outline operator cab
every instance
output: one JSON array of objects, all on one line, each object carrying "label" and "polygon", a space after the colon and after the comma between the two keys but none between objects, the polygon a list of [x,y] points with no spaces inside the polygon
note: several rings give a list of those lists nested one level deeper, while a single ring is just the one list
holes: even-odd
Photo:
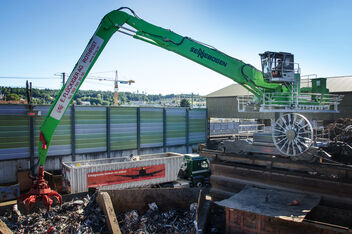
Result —
[{"label": "operator cab", "polygon": [[265,53],[261,54],[262,71],[264,79],[268,81],[269,82],[277,82],[281,83],[284,82],[293,82],[294,80],[294,55],[290,53],[282,52],[274,52],[266,51]]}]

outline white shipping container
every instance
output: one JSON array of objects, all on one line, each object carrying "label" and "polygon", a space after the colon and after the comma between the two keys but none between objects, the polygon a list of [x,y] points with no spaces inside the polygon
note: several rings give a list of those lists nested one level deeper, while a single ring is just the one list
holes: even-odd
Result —
[{"label": "white shipping container", "polygon": [[176,180],[183,161],[183,155],[181,154],[168,152],[169,153],[163,153],[135,156],[131,159],[130,157],[123,157],[103,159],[68,162],[62,163],[63,169],[64,184],[69,193],[87,192],[89,188],[116,189],[123,189],[137,187],[174,181]]}]

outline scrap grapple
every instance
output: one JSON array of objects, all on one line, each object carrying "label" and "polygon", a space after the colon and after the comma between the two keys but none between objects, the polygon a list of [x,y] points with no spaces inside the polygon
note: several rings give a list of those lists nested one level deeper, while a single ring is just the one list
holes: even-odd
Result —
[{"label": "scrap grapple", "polygon": [[33,181],[32,186],[29,192],[19,197],[17,202],[19,203],[23,202],[27,209],[31,209],[33,204],[37,202],[42,202],[45,207],[48,211],[53,203],[52,197],[56,198],[57,201],[61,206],[62,202],[62,198],[60,194],[55,191],[50,189],[48,183],[44,178],[44,170],[43,166],[40,166],[39,169],[38,176],[37,174],[37,179]]}]

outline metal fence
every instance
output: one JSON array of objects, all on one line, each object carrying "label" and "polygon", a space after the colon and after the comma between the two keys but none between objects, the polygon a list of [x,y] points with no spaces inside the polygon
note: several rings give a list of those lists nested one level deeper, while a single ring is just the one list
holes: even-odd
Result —
[{"label": "metal fence", "polygon": [[[56,130],[53,136],[47,156],[72,155],[72,160],[75,160],[75,154],[102,152],[106,152],[109,158],[111,151],[151,148],[156,147],[163,147],[165,152],[166,147],[183,145],[187,146],[191,144],[202,143],[206,141],[207,133],[207,109],[169,108],[125,107],[117,107],[71,106],[66,112]],[[37,153],[40,126],[51,106],[35,106],[34,111],[41,114],[33,116],[30,116],[26,105],[0,105],[0,160],[7,160],[36,157]]]}]

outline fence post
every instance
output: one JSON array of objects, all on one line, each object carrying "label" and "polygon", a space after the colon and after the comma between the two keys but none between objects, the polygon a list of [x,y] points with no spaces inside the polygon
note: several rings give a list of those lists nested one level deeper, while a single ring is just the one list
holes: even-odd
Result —
[{"label": "fence post", "polygon": [[141,135],[140,137],[141,132],[140,127],[140,107],[137,107],[137,153],[139,156],[140,152],[140,139]]},{"label": "fence post", "polygon": [[166,152],[166,108],[163,108],[163,152]]},{"label": "fence post", "polygon": [[205,131],[206,135],[206,144],[207,142],[210,138],[210,122],[208,114],[208,108],[206,108],[206,130],[205,128],[206,132]]},{"label": "fence post", "polygon": [[106,140],[107,154],[107,158],[110,158],[110,149],[111,147],[110,134],[111,136],[110,131],[110,112],[111,114],[110,109],[110,107],[107,107],[106,110]]},{"label": "fence post", "polygon": [[186,111],[186,153],[189,153],[189,108],[187,108]]},{"label": "fence post", "polygon": [[29,116],[29,122],[30,140],[30,165],[31,173],[34,177],[35,174],[34,161],[34,146],[35,148],[34,139],[34,116]]},{"label": "fence post", "polygon": [[75,129],[75,107],[73,103],[71,106],[71,147],[72,161],[75,161],[76,159],[76,151],[75,144],[76,140]]}]

